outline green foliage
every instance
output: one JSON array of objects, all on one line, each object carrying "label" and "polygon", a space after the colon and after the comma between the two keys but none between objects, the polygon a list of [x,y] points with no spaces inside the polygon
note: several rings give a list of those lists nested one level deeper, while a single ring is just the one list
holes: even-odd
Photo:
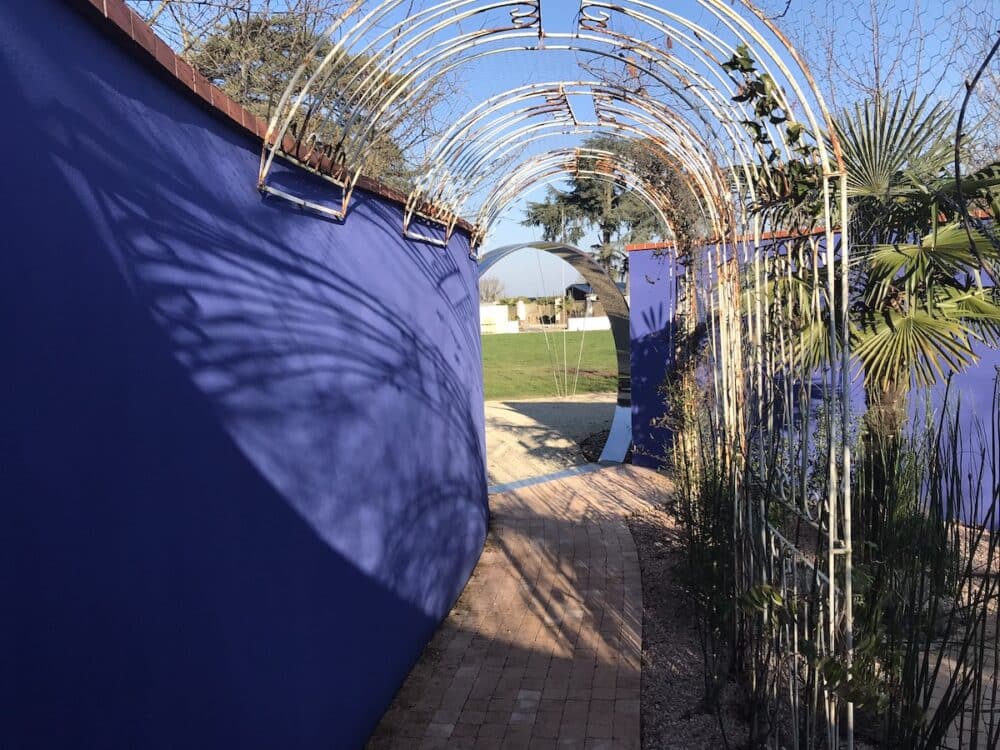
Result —
[{"label": "green foliage", "polygon": [[[667,236],[655,212],[638,194],[620,185],[582,175],[571,178],[571,188],[565,192],[549,187],[544,201],[528,203],[522,225],[541,228],[545,240],[576,244],[591,230],[598,232],[599,242],[594,248],[596,259],[610,271],[624,272],[628,260],[621,246],[626,243],[643,242]],[[613,153],[635,166],[646,183],[671,199],[673,205],[661,208],[673,211],[682,219],[675,224],[686,227],[694,223],[691,217],[699,215],[693,196],[667,165],[662,155],[652,146],[643,142],[595,135],[584,142],[586,148]],[[582,158],[582,167],[587,168],[587,158]]]},{"label": "green foliage", "polygon": [[[954,204],[956,188],[950,172],[955,153],[951,138],[955,117],[944,104],[931,106],[900,94],[887,102],[867,102],[843,114],[834,124],[844,157],[852,216],[850,228],[855,247],[865,262],[854,272],[851,305],[853,351],[863,367],[872,401],[895,400],[891,408],[899,413],[903,402],[894,394],[909,381],[925,386],[974,364],[973,341],[980,340],[995,344],[1000,340],[1000,303],[995,286],[983,285],[983,275],[996,279],[1000,261],[999,246],[978,227],[967,228],[954,219],[942,228],[936,223],[943,208]],[[810,147],[794,146],[801,158],[779,163],[774,151],[767,157],[772,169],[761,173],[759,205],[752,207],[772,220],[798,225],[821,219],[820,179]],[[759,121],[747,128],[758,145],[772,145],[762,122],[783,122],[773,81],[757,71],[745,50],[739,50],[723,67],[744,77],[738,101],[754,102]],[[782,314],[796,316],[801,335],[795,347],[806,363],[816,368],[840,354],[830,346],[830,306],[801,304],[781,307]],[[996,201],[1000,167],[991,165],[963,179],[962,195],[983,202]],[[800,273],[776,279],[766,292],[774,297],[791,294],[807,300],[814,297],[813,280]],[[896,430],[900,414],[883,424]],[[795,144],[800,143],[801,129],[795,128]],[[916,243],[906,239],[925,234]]]},{"label": "green foliage", "polygon": [[954,223],[933,231],[918,242],[877,246],[869,261],[870,268],[864,297],[860,301],[854,353],[862,363],[868,384],[891,387],[911,379],[919,385],[928,385],[975,363],[973,344],[976,339],[995,344],[1000,334],[1000,297],[996,288],[983,287],[980,282],[981,258],[993,264],[1000,259],[1000,252],[978,231]]},{"label": "green foliage", "polygon": [[926,99],[919,101],[912,94],[906,98],[899,92],[889,103],[868,101],[855,106],[852,112],[846,112],[834,122],[847,168],[848,195],[852,198],[873,198],[880,204],[888,204],[897,199],[919,198],[928,194],[928,186],[946,176],[953,159],[954,114],[943,102],[930,107]]},{"label": "green foliage", "polygon": [[[782,104],[782,91],[771,76],[758,70],[745,45],[740,44],[730,59],[720,66],[729,73],[736,75],[737,93],[732,98],[734,102],[750,105],[755,119],[744,119],[740,123],[748,133],[761,157],[752,210],[765,216],[775,225],[811,228],[823,213],[822,172],[817,150],[804,136],[809,133],[803,124],[793,120]],[[780,128],[782,143],[788,148],[789,156],[783,157],[768,127]]]},{"label": "green foliage", "polygon": [[959,430],[961,411],[945,405],[940,422],[913,425],[912,435],[902,440],[889,439],[881,450],[869,452],[858,468],[852,491],[857,526],[854,583],[855,607],[855,657],[848,681],[865,689],[860,698],[859,730],[865,738],[891,748],[938,748],[960,717],[974,733],[964,747],[995,747],[1000,729],[989,708],[997,702],[987,696],[997,635],[995,613],[1000,597],[1000,579],[976,571],[995,571],[999,561],[996,535],[989,531],[998,521],[997,497],[979,476],[969,476],[966,456],[978,451],[998,456],[996,440],[1000,402],[995,388],[991,421],[968,437]]},{"label": "green foliage", "polygon": [[545,201],[528,203],[521,225],[532,227],[541,227],[544,241],[565,243],[575,245],[582,239],[591,221],[584,214],[571,193],[560,191],[551,186],[547,188]]}]

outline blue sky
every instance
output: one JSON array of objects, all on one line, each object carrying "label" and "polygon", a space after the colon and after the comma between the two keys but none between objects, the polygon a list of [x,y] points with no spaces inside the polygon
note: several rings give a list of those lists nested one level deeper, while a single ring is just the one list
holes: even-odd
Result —
[{"label": "blue sky", "polygon": [[[857,85],[872,75],[876,59],[888,84],[916,88],[932,98],[954,99],[966,73],[956,53],[958,37],[964,41],[979,28],[993,28],[1000,11],[1000,0],[879,0],[875,3],[829,0],[757,0],[764,13],[785,14],[778,22],[808,58],[830,105],[843,106],[860,98]],[[529,82],[591,79],[595,76],[580,67],[580,53],[552,50],[508,52],[466,64],[456,71],[459,93],[444,105],[440,114],[446,122],[491,96]],[[501,263],[492,274],[504,281],[508,295],[554,294],[576,279],[567,265],[544,254],[525,251]],[[519,225],[526,201],[543,199],[545,187],[539,187],[512,202],[494,226],[484,249],[540,238],[537,230]],[[547,34],[576,31],[580,0],[541,0],[543,26]],[[711,28],[717,26],[696,0],[672,0],[668,3],[646,0]],[[457,34],[504,22],[507,8],[462,21]],[[562,136],[527,149],[524,156],[552,148],[578,145],[584,136]],[[668,39],[644,26],[640,36],[681,56]],[[385,29],[405,17],[411,6],[403,2],[377,28]],[[882,48],[877,55],[871,53],[873,21],[877,22]],[[615,16],[614,30],[630,32],[629,21]],[[455,37],[456,31],[453,24],[433,40]],[[436,0],[416,1],[416,9],[430,7]],[[278,10],[285,0],[270,0],[271,10]],[[580,244],[587,248],[596,238],[587,236]]]}]

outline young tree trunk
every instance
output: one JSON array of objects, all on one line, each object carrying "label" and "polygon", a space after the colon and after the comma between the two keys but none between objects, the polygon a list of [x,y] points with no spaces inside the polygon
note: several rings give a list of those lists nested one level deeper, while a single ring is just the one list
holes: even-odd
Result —
[{"label": "young tree trunk", "polygon": [[[863,481],[857,500],[855,538],[860,540],[878,543],[886,531],[886,526],[892,522],[891,513],[887,510],[895,504],[890,502],[890,493],[898,492],[894,484],[898,473],[895,469],[907,416],[907,383],[904,376],[886,384],[866,386],[867,410],[864,419],[864,433],[862,439],[862,461],[861,474]],[[865,550],[871,550],[866,546],[860,546]]]}]

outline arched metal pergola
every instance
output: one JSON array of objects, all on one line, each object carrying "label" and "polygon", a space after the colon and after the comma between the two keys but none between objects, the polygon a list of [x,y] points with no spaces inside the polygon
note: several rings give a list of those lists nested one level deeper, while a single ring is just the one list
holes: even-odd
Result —
[{"label": "arched metal pergola", "polygon": [[[798,727],[819,726],[829,748],[853,737],[853,708],[834,689],[802,676],[815,673],[815,658],[838,658],[851,669],[853,650],[852,550],[850,528],[849,332],[845,330],[850,243],[835,230],[848,216],[845,174],[831,116],[804,62],[774,22],[747,0],[694,0],[665,7],[646,0],[581,0],[570,27],[559,31],[543,14],[545,0],[451,0],[415,7],[402,0],[354,1],[301,62],[270,120],[256,182],[262,192],[286,198],[340,220],[348,219],[353,191],[369,163],[377,140],[397,131],[413,107],[442,78],[488,61],[569,56],[581,63],[579,75],[562,80],[498,81],[498,89],[474,103],[428,148],[413,159],[416,171],[399,230],[426,245],[448,245],[461,216],[472,222],[471,246],[475,257],[504,211],[534,188],[570,177],[607,182],[637,194],[659,220],[665,237],[675,236],[673,196],[622,153],[588,146],[579,139],[596,134],[638,144],[652,153],[693,197],[705,235],[674,258],[685,269],[687,310],[705,324],[709,375],[702,418],[710,419],[716,445],[706,447],[734,464],[726,469],[735,502],[732,548],[744,587],[767,585],[793,600],[810,584],[809,616],[774,631],[770,637],[783,659],[768,665]],[[761,186],[785,181],[784,165],[802,161],[815,171],[823,219],[819,235],[804,233],[809,227],[773,225],[774,218],[756,209]],[[818,452],[825,460],[822,496],[801,480],[775,484],[776,501],[815,531],[823,545],[806,554],[772,522],[755,490],[769,461],[793,468]],[[268,181],[276,159],[298,163],[329,181],[337,207],[289,194]],[[828,361],[818,374],[794,311],[807,307],[822,321]],[[793,393],[822,391],[821,403],[802,401],[798,419],[788,419],[789,399],[774,396],[791,383],[810,384]],[[627,373],[627,312],[612,320],[620,366]],[[774,230],[803,235],[791,255],[763,238]],[[777,299],[772,291],[780,280],[801,281],[793,301]],[[528,243],[578,264],[574,250],[564,245]],[[487,265],[525,245],[516,245],[487,254]],[[764,111],[754,104],[753,86],[768,94]],[[807,731],[795,735],[796,747],[815,747]],[[592,73],[597,63],[611,72],[600,78]],[[604,282],[584,274],[596,289]],[[813,658],[799,647],[808,640]]]}]

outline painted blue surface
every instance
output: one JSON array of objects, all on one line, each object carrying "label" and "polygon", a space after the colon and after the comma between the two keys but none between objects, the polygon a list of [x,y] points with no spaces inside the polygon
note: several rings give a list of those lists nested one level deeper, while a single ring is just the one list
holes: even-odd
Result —
[{"label": "painted blue surface", "polygon": [[[653,426],[653,422],[663,416],[665,398],[659,391],[674,356],[674,320],[677,290],[674,266],[668,255],[646,250],[630,252],[631,286],[631,345],[633,432],[636,464],[654,467],[662,465],[669,438],[669,430]],[[981,345],[976,348],[979,363],[952,377],[948,404],[954,411],[960,404],[958,425],[963,439],[962,466],[967,488],[971,476],[981,495],[966,508],[966,517],[981,521],[995,496],[1000,498],[1000,441],[991,442],[991,429],[1000,435],[1000,417],[994,407],[994,382],[1000,372],[1000,352]],[[848,390],[855,427],[867,408],[861,370],[855,368]],[[931,419],[939,421],[947,384],[942,382],[930,390]],[[909,400],[916,429],[921,429],[925,419],[923,394],[915,391]],[[822,397],[818,377],[811,387],[810,409],[814,412],[821,407]],[[712,395],[706,390],[706,409]],[[776,242],[780,252],[784,243]]]},{"label": "painted blue surface", "polygon": [[664,462],[670,436],[667,429],[653,424],[665,414],[666,397],[660,390],[674,357],[674,323],[677,289],[677,270],[669,254],[647,250],[629,252],[630,277],[630,313],[633,461],[636,465],[658,469]]},{"label": "painted blue surface", "polygon": [[59,0],[0,4],[0,79],[5,96],[2,138],[3,272],[0,276],[0,339],[4,343],[0,431],[0,747],[357,747],[363,742],[464,583],[481,551],[487,520],[476,268],[458,236],[447,250],[402,240],[399,208],[362,193],[341,226],[255,192],[259,146],[111,42],[90,20]]},{"label": "painted blue surface", "polygon": [[942,410],[947,409],[949,418],[957,415],[960,465],[962,469],[963,497],[965,504],[963,511],[968,520],[980,522],[987,521],[995,525],[1000,515],[1000,419],[994,398],[1000,371],[1000,351],[979,344],[973,348],[980,361],[964,372],[953,374],[950,384],[942,381],[930,389],[929,399],[922,399],[923,394],[916,394],[911,400],[910,409],[916,430],[922,430],[924,422],[928,417],[926,406],[930,405],[930,418],[939,422]]}]

